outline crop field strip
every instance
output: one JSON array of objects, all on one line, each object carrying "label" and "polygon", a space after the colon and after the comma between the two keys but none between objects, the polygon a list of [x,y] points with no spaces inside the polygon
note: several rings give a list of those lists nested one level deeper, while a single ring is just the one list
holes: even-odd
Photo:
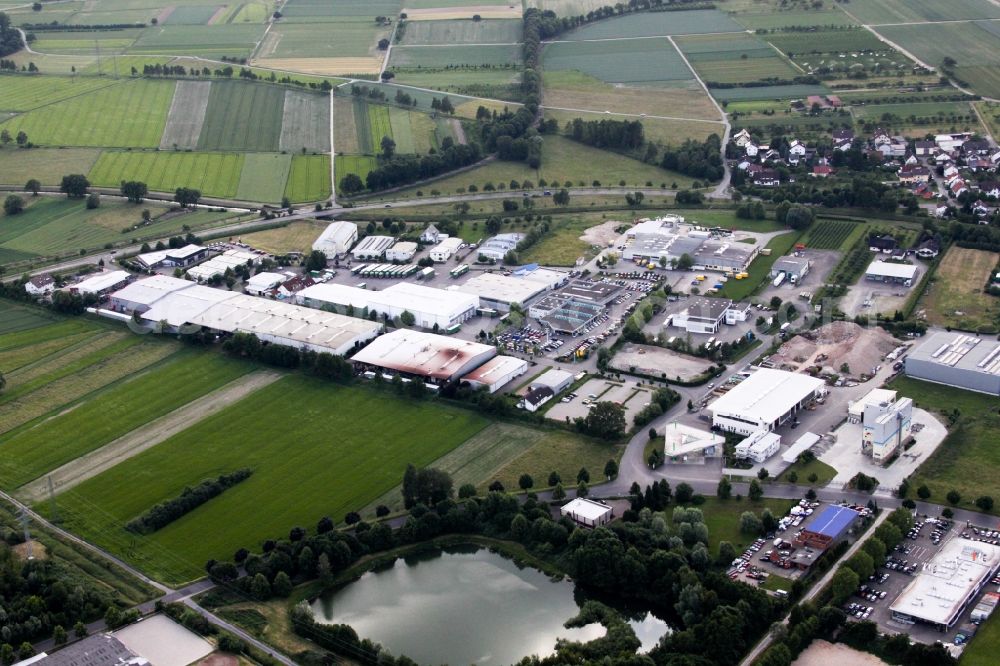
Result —
[{"label": "crop field strip", "polygon": [[[162,443],[59,495],[68,527],[106,547],[162,580],[179,583],[202,575],[204,560],[221,557],[244,545],[257,543],[290,524],[310,524],[323,515],[339,516],[362,507],[398,483],[407,463],[426,466],[480,431],[489,422],[473,412],[429,403],[413,403],[390,395],[361,388],[340,388],[299,375],[279,380]],[[225,470],[249,466],[256,470],[251,478],[152,535],[139,538],[123,530],[124,523],[156,503],[179,493],[183,488]],[[296,419],[275,418],[274,405],[295,405]],[[288,502],[288,494],[279,490],[286,479],[296,479],[296,501]],[[371,437],[370,425],[375,419],[381,423],[379,437]],[[136,492],[119,492],[124,478]],[[329,409],[332,400],[338,409]]]},{"label": "crop field strip", "polygon": [[212,83],[208,81],[188,81],[180,80],[177,84],[160,144],[161,149],[179,148],[188,149],[196,148],[200,137],[208,105]]},{"label": "crop field strip", "polygon": [[330,96],[324,93],[320,94],[290,90],[285,91],[279,146],[281,151],[299,152],[304,148],[309,152],[330,152]]},{"label": "crop field strip", "polygon": [[358,131],[355,121],[355,112],[356,100],[335,95],[333,99],[334,131],[334,146],[337,152],[350,154],[361,153]]},{"label": "crop field strip", "polygon": [[859,223],[837,220],[820,220],[815,222],[800,242],[804,243],[809,249],[841,250],[848,238],[857,227]]},{"label": "crop field strip", "polygon": [[28,178],[36,178],[44,185],[58,185],[63,175],[71,173],[87,173],[100,155],[100,150],[91,148],[79,148],[57,149],[36,148],[29,151],[18,151],[16,160],[0,157],[0,184],[16,185],[23,186]]},{"label": "crop field strip", "polygon": [[[0,352],[0,372],[11,373],[35,362],[44,357],[61,351],[82,342],[97,334],[90,329],[56,338],[25,345]],[[13,324],[18,323],[17,313],[11,313],[0,309],[5,318],[10,317]]]},{"label": "crop field strip", "polygon": [[128,50],[129,55],[158,55],[199,56],[216,59],[222,56],[239,57],[249,57],[251,49],[263,33],[264,29],[263,24],[224,24],[220,25],[166,25],[147,29]]},{"label": "crop field strip", "polygon": [[294,203],[325,200],[331,196],[330,157],[326,155],[296,155],[292,157],[288,180],[285,189],[285,195]]},{"label": "crop field strip", "polygon": [[471,44],[475,45],[498,44],[514,44],[522,41],[522,20],[483,20],[478,22],[462,20],[441,20],[439,21],[419,21],[407,23],[404,35],[397,46],[416,46],[427,45],[431,46]]},{"label": "crop field strip", "polygon": [[[719,101],[746,101],[794,99],[814,95],[821,95],[830,94],[830,90],[822,85],[793,84],[789,85],[783,85],[727,89],[719,88],[712,88],[711,93]],[[769,121],[772,125],[775,121],[772,117]]]},{"label": "crop field strip", "polygon": [[393,138],[392,126],[390,120],[389,107],[378,104],[368,104],[369,127],[370,135],[370,142],[376,152],[380,151],[383,138]]},{"label": "crop field strip", "polygon": [[947,250],[934,275],[934,278],[919,302],[918,309],[925,310],[927,321],[933,325],[958,328],[962,330],[975,331],[981,326],[991,326],[995,329],[1000,313],[1000,301],[983,290],[984,285],[989,283],[1000,258],[999,253],[953,246]]},{"label": "crop field strip", "polygon": [[1000,18],[1000,8],[988,0],[948,0],[944,3],[933,0],[854,0],[844,9],[861,22],[868,24],[903,23],[908,22],[980,19]]},{"label": "crop field strip", "polygon": [[101,89],[37,109],[16,117],[0,125],[0,129],[7,129],[12,135],[24,130],[35,145],[64,146],[130,147],[158,147],[162,136],[175,87],[174,81],[154,81],[134,80]]},{"label": "crop field strip", "polygon": [[243,166],[235,196],[238,200],[268,203],[280,203],[285,191],[293,156],[286,154],[264,153],[249,153],[244,156]]},{"label": "crop field strip", "polygon": [[739,83],[770,78],[788,79],[796,76],[800,73],[784,59],[768,44],[754,36],[744,35],[676,37],[675,42],[704,81],[709,85],[714,82],[721,83]]},{"label": "crop field strip", "polygon": [[171,192],[180,187],[190,187],[200,190],[203,195],[226,198],[235,196],[244,166],[244,155],[232,152],[169,152],[104,151],[87,177],[96,185],[114,187],[123,180],[133,178],[146,183],[151,191]]},{"label": "crop field strip", "polygon": [[285,89],[276,86],[229,81],[213,82],[205,119],[198,145],[199,150],[229,150],[259,152],[275,152],[279,150]]},{"label": "crop field strip", "polygon": [[309,22],[332,21],[346,17],[373,17],[379,15],[392,17],[398,15],[402,6],[401,0],[338,0],[334,3],[327,0],[289,0],[282,9],[283,18],[292,21],[305,21]]},{"label": "crop field strip", "polygon": [[[849,30],[824,30],[813,32],[796,32],[774,33],[762,37],[786,54],[802,55],[812,53],[845,53],[849,54],[864,51],[894,52],[891,47],[878,39],[871,31],[861,28]],[[900,54],[899,58],[905,58]]]},{"label": "crop field strip", "polygon": [[587,109],[632,114],[663,115],[672,117],[714,121],[721,121],[718,111],[704,90],[693,81],[686,85],[680,81],[675,82],[678,87],[630,86],[617,86],[605,83],[589,75],[573,71],[544,71],[543,76],[546,106],[565,109]]},{"label": "crop field strip", "polygon": [[32,383],[33,390],[19,394],[12,391],[12,396],[0,404],[0,431],[7,432],[72,402],[161,360],[174,351],[177,347],[157,341],[144,340],[135,336],[130,336],[79,361],[39,379],[37,383]]},{"label": "crop field strip", "polygon": [[218,10],[217,6],[211,5],[205,5],[201,6],[179,6],[174,8],[164,21],[160,21],[160,24],[171,25],[207,25],[212,17],[216,14]]},{"label": "crop field strip", "polygon": [[288,23],[279,22],[274,25],[257,56],[263,58],[324,58],[369,56],[376,55],[375,50],[379,39],[388,38],[391,29],[375,25],[370,14],[363,18],[343,18],[333,22]]},{"label": "crop field strip", "polygon": [[543,68],[550,71],[565,70],[579,71],[608,83],[625,84],[653,84],[678,81],[683,82],[692,81],[694,77],[681,56],[668,40],[632,39],[618,39],[610,41],[590,42],[562,42],[545,45],[543,59]]},{"label": "crop field strip", "polygon": [[[361,99],[355,98],[352,105],[357,144],[359,153],[371,155],[376,151],[377,142],[372,142],[372,130],[369,112],[369,105]],[[338,152],[347,152],[343,149]]]},{"label": "crop field strip", "polygon": [[[52,318],[49,314],[38,309],[25,307],[6,300],[0,300],[0,352],[18,348],[38,340],[37,331],[30,333],[20,333],[26,331],[30,331],[51,324]],[[10,367],[6,365],[0,365],[0,371],[10,371]],[[61,329],[56,335],[61,336],[65,332]],[[65,333],[71,332],[75,327]]]},{"label": "crop field strip", "polygon": [[22,485],[194,400],[253,370],[253,365],[214,353],[183,351],[141,374],[126,378],[90,396],[77,407],[47,420],[40,424],[0,437],[0,485],[9,489]]},{"label": "crop field strip", "polygon": [[488,74],[490,65],[502,72],[510,71],[506,65],[519,65],[522,61],[522,47],[518,45],[491,44],[479,45],[456,44],[435,46],[393,46],[390,61],[391,67],[420,69],[437,68],[444,69],[446,74],[452,72],[447,68],[460,66],[481,68]]},{"label": "crop field strip", "polygon": [[647,12],[631,14],[621,17],[594,22],[563,34],[559,36],[559,41],[674,36],[691,34],[732,33],[745,32],[745,29],[722,12],[715,10],[694,10],[693,11]]},{"label": "crop field strip", "polygon": [[763,12],[751,12],[731,14],[733,19],[750,30],[765,29],[769,30],[796,27],[831,26],[845,26],[857,24],[847,14],[837,9],[826,10]]},{"label": "crop field strip", "polygon": [[82,77],[30,76],[4,74],[0,78],[0,111],[24,112],[90,92],[118,84],[118,81],[96,78]]}]

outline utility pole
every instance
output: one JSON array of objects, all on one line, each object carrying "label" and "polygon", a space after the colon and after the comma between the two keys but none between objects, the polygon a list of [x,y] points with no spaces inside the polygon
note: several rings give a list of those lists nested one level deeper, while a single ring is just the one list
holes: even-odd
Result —
[{"label": "utility pole", "polygon": [[59,517],[54,490],[54,486],[51,475],[47,479],[50,507],[50,522],[56,525],[59,521]]},{"label": "utility pole", "polygon": [[27,560],[33,560],[33,547],[29,527],[29,523],[30,519],[26,508],[22,507],[18,518],[21,523],[27,550]]}]

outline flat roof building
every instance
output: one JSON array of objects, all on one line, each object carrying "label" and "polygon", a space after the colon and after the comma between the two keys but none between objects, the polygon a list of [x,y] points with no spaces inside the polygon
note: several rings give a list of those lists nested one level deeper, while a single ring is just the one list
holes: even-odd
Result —
[{"label": "flat roof building", "polygon": [[336,221],[329,224],[312,244],[312,250],[322,252],[329,257],[345,254],[358,239],[358,227],[354,222]]},{"label": "flat roof building", "polygon": [[810,449],[821,440],[820,436],[811,432],[807,432],[802,435],[790,446],[788,450],[782,453],[782,461],[790,464],[796,462],[801,454]]},{"label": "flat roof building", "polygon": [[512,304],[524,305],[528,301],[547,290],[545,283],[496,273],[480,273],[457,287],[459,291],[479,296],[481,306],[495,309],[502,312],[507,312]]},{"label": "flat roof building", "polygon": [[784,424],[816,397],[824,385],[823,380],[806,375],[768,368],[760,368],[707,407],[713,416],[713,425],[730,432],[746,435],[758,430],[772,430]]},{"label": "flat roof building", "polygon": [[525,234],[519,233],[506,233],[499,234],[483,242],[479,247],[477,251],[479,256],[490,260],[501,261],[509,251],[516,249],[517,245],[524,239]]},{"label": "flat roof building", "polygon": [[728,273],[745,271],[760,252],[760,246],[756,243],[751,245],[734,241],[728,240],[724,241],[707,241],[701,244],[694,252],[690,253],[694,261],[694,269],[699,270],[704,270]]},{"label": "flat roof building", "polygon": [[364,237],[351,251],[353,258],[357,260],[374,260],[381,259],[389,247],[393,245],[394,239],[388,236],[373,235]]},{"label": "flat roof building", "polygon": [[266,293],[279,286],[283,283],[288,280],[290,276],[282,273],[270,272],[262,272],[251,276],[244,284],[244,292],[257,296],[262,296]]},{"label": "flat roof building", "polygon": [[199,282],[209,280],[218,275],[223,275],[227,269],[234,269],[239,266],[254,266],[260,263],[264,255],[260,253],[239,249],[230,249],[202,264],[188,268],[186,272],[188,276]]},{"label": "flat roof building", "polygon": [[670,325],[685,329],[688,333],[707,334],[715,334],[726,319],[726,313],[732,305],[732,301],[728,299],[712,298],[696,298],[690,300],[686,308],[680,312],[671,316],[669,320]]},{"label": "flat roof building", "polygon": [[604,312],[607,304],[616,297],[621,290],[620,286],[605,282],[595,282],[584,280],[573,280],[566,286],[534,302],[528,310],[529,316],[539,320],[553,330],[574,335]]},{"label": "flat roof building", "polygon": [[664,442],[664,455],[669,458],[678,458],[692,454],[711,455],[721,450],[726,440],[723,436],[673,421],[665,425]]},{"label": "flat roof building", "polygon": [[1000,342],[957,332],[938,332],[927,336],[925,341],[909,353],[905,360],[905,374],[910,377],[996,396],[1000,396]]},{"label": "flat roof building", "polygon": [[780,273],[784,273],[788,279],[794,278],[795,283],[799,281],[809,272],[812,262],[802,257],[784,256],[777,259],[772,266],[769,275],[772,278],[777,277]]},{"label": "flat roof building", "polygon": [[864,412],[866,407],[871,404],[877,404],[888,401],[894,402],[897,395],[897,391],[883,388],[877,388],[872,390],[857,401],[849,402],[848,413],[848,423],[861,423],[864,416]]},{"label": "flat roof building", "polygon": [[443,263],[449,260],[461,246],[464,243],[460,237],[449,237],[442,240],[429,251],[429,255],[432,260],[437,263]]},{"label": "flat roof building", "polygon": [[210,252],[210,248],[205,248],[195,244],[190,244],[180,248],[159,250],[137,255],[136,260],[143,268],[151,269],[161,267],[186,267],[197,263],[207,258]]},{"label": "flat roof building", "polygon": [[796,545],[820,550],[824,550],[842,538],[857,519],[860,514],[849,507],[837,505],[829,505],[814,514],[809,522],[795,538]]},{"label": "flat roof building", "polygon": [[102,296],[119,289],[127,285],[132,276],[128,272],[120,270],[98,273],[68,287],[70,292],[85,295],[89,294],[97,296]]},{"label": "flat roof building", "polygon": [[44,652],[29,659],[16,663],[21,666],[36,664],[42,666],[147,666],[151,663],[145,658],[130,650],[122,641],[108,633],[100,633],[91,635],[56,650],[49,654]]},{"label": "flat roof building", "polygon": [[110,309],[120,312],[130,314],[134,312],[144,313],[165,295],[194,286],[190,281],[163,275],[155,275],[147,278],[138,280],[111,294]]},{"label": "flat roof building", "polygon": [[530,388],[533,389],[543,387],[548,387],[556,394],[560,393],[568,388],[573,382],[574,375],[569,372],[553,368],[551,368],[531,381]]},{"label": "flat roof building", "polygon": [[527,370],[527,360],[509,356],[498,355],[470,373],[462,377],[462,381],[468,382],[472,388],[477,389],[484,387],[491,393],[495,393],[516,378],[524,374]]},{"label": "flat roof building", "polygon": [[936,554],[923,567],[890,607],[893,619],[910,624],[920,622],[932,625],[944,630],[953,626],[960,618],[964,610],[1000,568],[1000,547],[984,542],[974,541],[956,536],[942,545]]},{"label": "flat roof building", "polygon": [[880,260],[874,260],[865,271],[865,276],[866,280],[902,284],[905,286],[910,286],[917,273],[918,267],[912,264],[906,264],[885,262]]},{"label": "flat roof building", "polygon": [[452,381],[469,373],[497,355],[496,349],[492,346],[434,334],[402,329],[398,329],[379,337],[366,347],[355,354],[352,360],[356,365],[396,371],[402,374],[423,377],[441,383]]},{"label": "flat roof building", "polygon": [[735,454],[737,458],[749,459],[760,465],[776,453],[780,449],[781,435],[765,430],[759,430],[750,434],[735,447]]},{"label": "flat roof building", "polygon": [[458,291],[441,289],[412,283],[400,282],[381,290],[375,291],[334,283],[320,283],[302,290],[295,295],[297,303],[313,308],[334,307],[341,311],[351,306],[359,317],[364,310],[385,314],[394,319],[407,312],[414,316],[414,325],[431,330],[436,325],[440,329],[447,329],[475,317],[480,302],[476,296]]},{"label": "flat roof building", "polygon": [[385,252],[385,260],[392,262],[408,262],[413,258],[417,251],[418,247],[417,243],[408,241],[401,241],[396,243]]},{"label": "flat roof building", "polygon": [[607,524],[613,517],[613,508],[602,503],[585,498],[575,498],[560,508],[560,514],[586,527],[595,527]]}]

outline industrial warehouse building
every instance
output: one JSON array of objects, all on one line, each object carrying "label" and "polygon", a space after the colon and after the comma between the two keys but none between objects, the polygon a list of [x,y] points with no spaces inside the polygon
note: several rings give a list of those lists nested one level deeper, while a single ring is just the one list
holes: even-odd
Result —
[{"label": "industrial warehouse building", "polygon": [[837,505],[830,505],[813,515],[811,519],[795,537],[795,542],[797,546],[824,550],[844,537],[850,528],[858,518],[860,514],[849,507]]},{"label": "industrial warehouse building", "polygon": [[190,244],[180,248],[157,250],[151,252],[140,254],[136,257],[137,263],[148,270],[163,267],[187,267],[198,263],[206,259],[211,250],[194,244]]},{"label": "industrial warehouse building", "polygon": [[943,545],[930,561],[928,561],[890,607],[893,619],[908,624],[919,622],[932,625],[942,630],[947,630],[957,622],[966,608],[1000,568],[1000,547],[989,543],[954,537]]},{"label": "industrial warehouse building", "polygon": [[507,233],[503,234],[499,234],[483,242],[478,249],[478,256],[495,261],[502,261],[506,254],[512,250],[516,249],[517,245],[524,239],[525,235],[520,233]]},{"label": "industrial warehouse building", "polygon": [[644,262],[675,264],[686,254],[692,259],[697,270],[707,270],[727,273],[744,271],[760,252],[759,244],[750,245],[720,238],[711,231],[686,224],[682,216],[668,215],[663,217],[650,220],[643,220],[627,231],[625,243],[619,246],[623,259]]},{"label": "industrial warehouse building", "polygon": [[713,425],[726,431],[747,435],[759,430],[772,430],[784,424],[821,393],[824,385],[823,380],[806,375],[773,369],[760,368],[707,407],[713,417]]},{"label": "industrial warehouse building", "polygon": [[164,323],[169,329],[194,332],[202,327],[222,333],[252,333],[263,341],[309,350],[344,355],[376,337],[382,330],[378,323],[209,287],[161,276],[155,276],[135,283],[112,296],[112,308],[120,312],[140,312],[142,319],[151,324]]},{"label": "industrial warehouse building", "polygon": [[103,296],[111,292],[119,289],[125,286],[131,280],[131,274],[125,271],[119,270],[114,271],[108,271],[96,274],[68,287],[70,292],[85,295]]},{"label": "industrial warehouse building", "polygon": [[244,265],[252,267],[260,263],[264,255],[259,253],[240,249],[230,249],[200,265],[189,268],[186,273],[190,278],[199,282],[209,280],[216,276],[223,276],[227,269],[233,269],[239,266]]},{"label": "industrial warehouse building", "polygon": [[494,309],[503,312],[508,312],[512,304],[523,305],[528,301],[547,290],[546,283],[520,277],[508,276],[498,273],[483,273],[473,277],[458,287],[458,291],[477,296],[480,300],[481,307]]},{"label": "industrial warehouse building", "polygon": [[322,252],[329,257],[346,253],[357,240],[358,236],[358,230],[357,225],[351,222],[336,221],[329,224],[312,245],[312,250]]},{"label": "industrial warehouse building", "polygon": [[906,286],[911,286],[916,276],[918,268],[916,265],[910,264],[893,263],[876,260],[871,263],[865,272],[865,279],[871,281],[899,284]]},{"label": "industrial warehouse building", "polygon": [[862,452],[873,457],[874,461],[881,464],[889,461],[911,436],[913,401],[905,397],[894,401],[887,400],[865,405],[862,421]]},{"label": "industrial warehouse building", "polygon": [[276,288],[288,280],[293,276],[280,273],[264,271],[251,276],[244,284],[244,291],[249,294],[257,296],[262,296],[271,290]]},{"label": "industrial warehouse building", "polygon": [[461,246],[464,243],[460,237],[448,237],[441,241],[429,251],[429,255],[432,260],[437,263],[443,263],[449,260]]},{"label": "industrial warehouse building", "polygon": [[332,306],[342,310],[352,306],[357,316],[362,316],[363,311],[385,314],[394,319],[409,311],[414,317],[414,325],[431,330],[436,326],[443,331],[473,318],[479,305],[478,298],[470,294],[409,283],[400,282],[378,291],[374,291],[333,283],[316,284],[300,291],[296,296],[296,302],[307,307],[320,308]]},{"label": "industrial warehouse building", "polygon": [[777,259],[770,270],[769,277],[775,278],[780,274],[784,273],[786,278],[794,283],[800,282],[808,273],[813,263],[809,260],[801,257],[789,256],[784,256]]},{"label": "industrial warehouse building", "polygon": [[434,334],[403,329],[398,329],[379,337],[351,358],[355,365],[363,369],[396,371],[402,375],[420,377],[439,383],[446,383],[468,374],[497,355],[495,347]]},{"label": "industrial warehouse building", "polygon": [[528,365],[526,360],[513,357],[500,355],[492,359],[463,377],[462,381],[468,382],[472,388],[477,389],[485,387],[489,393],[495,393],[514,379],[526,373]]},{"label": "industrial warehouse building", "polygon": [[607,304],[617,297],[622,288],[612,283],[581,280],[574,280],[564,287],[532,304],[528,312],[529,316],[540,321],[552,330],[570,334],[575,334],[604,312]]},{"label": "industrial warehouse building", "polygon": [[357,260],[374,260],[381,259],[384,255],[387,249],[393,245],[394,241],[393,237],[376,235],[364,237],[350,253]]},{"label": "industrial warehouse building", "polygon": [[735,303],[729,299],[713,298],[696,298],[691,300],[686,308],[680,312],[669,316],[664,325],[682,328],[688,333],[705,334],[713,334],[717,333],[722,324],[734,325],[738,322],[746,321],[751,315],[751,305],[747,303]]},{"label": "industrial warehouse building", "polygon": [[907,376],[1000,397],[1000,342],[960,333],[939,332],[928,336],[922,344],[911,351],[905,359],[905,372]]},{"label": "industrial warehouse building", "polygon": [[748,459],[758,464],[762,464],[780,450],[781,436],[767,430],[759,430],[752,433],[735,446],[735,454],[737,458]]},{"label": "industrial warehouse building", "polygon": [[386,261],[402,263],[410,261],[414,256],[418,249],[417,243],[408,241],[401,241],[396,243],[385,252],[385,257]]},{"label": "industrial warehouse building", "polygon": [[602,503],[584,498],[575,498],[560,508],[561,516],[567,517],[577,523],[587,527],[595,527],[605,525],[613,519],[613,508]]}]

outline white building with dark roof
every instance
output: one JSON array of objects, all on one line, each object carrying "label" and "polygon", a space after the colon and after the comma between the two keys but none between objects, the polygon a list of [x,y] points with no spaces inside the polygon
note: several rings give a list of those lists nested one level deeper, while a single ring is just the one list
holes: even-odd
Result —
[{"label": "white building with dark roof", "polygon": [[24,285],[25,291],[30,295],[37,297],[49,294],[55,289],[55,280],[50,274],[32,276]]},{"label": "white building with dark roof", "polygon": [[135,260],[146,269],[152,269],[162,267],[186,267],[199,263],[207,258],[212,250],[195,244],[190,244],[180,248],[170,248],[162,250],[156,250],[138,255]]}]

